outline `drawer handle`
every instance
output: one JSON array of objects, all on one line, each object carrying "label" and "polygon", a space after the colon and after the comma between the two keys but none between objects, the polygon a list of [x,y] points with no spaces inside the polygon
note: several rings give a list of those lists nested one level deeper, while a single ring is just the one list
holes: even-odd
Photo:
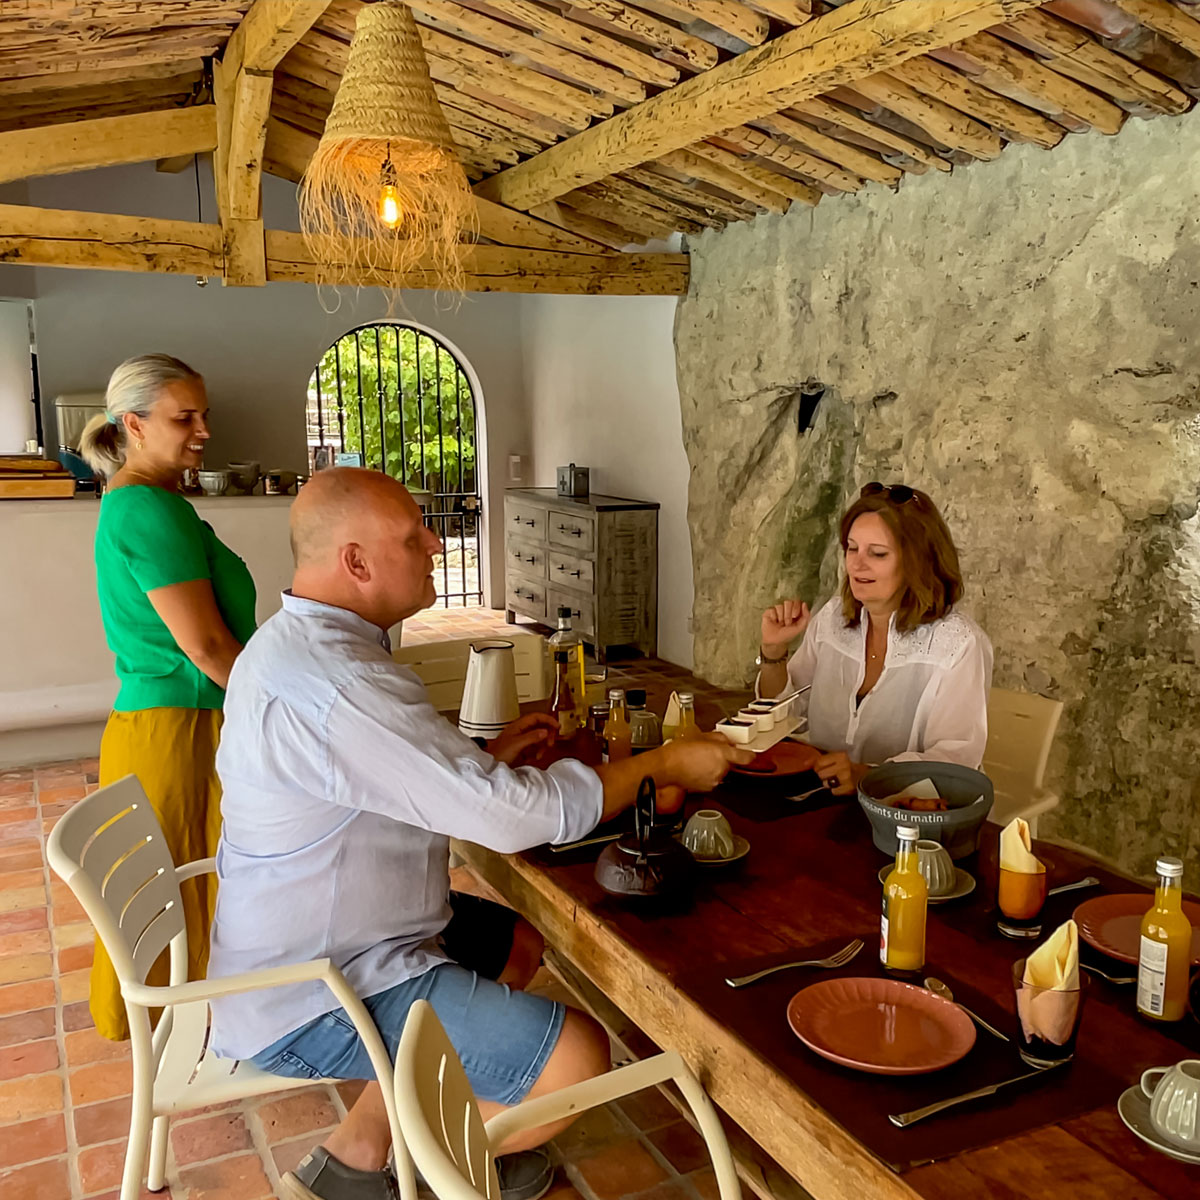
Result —
[{"label": "drawer handle", "polygon": [[564,525],[560,524],[558,528],[560,532],[569,533],[573,536],[578,537],[582,537],[582,529],[578,527],[569,528]]},{"label": "drawer handle", "polygon": [[531,565],[536,563],[536,557],[531,556],[525,560]]},{"label": "drawer handle", "polygon": [[580,578],[582,573],[578,570],[571,572],[571,575],[576,578]]},{"label": "drawer handle", "polygon": [[534,519],[530,519],[525,522],[531,528],[535,527],[536,523]]}]

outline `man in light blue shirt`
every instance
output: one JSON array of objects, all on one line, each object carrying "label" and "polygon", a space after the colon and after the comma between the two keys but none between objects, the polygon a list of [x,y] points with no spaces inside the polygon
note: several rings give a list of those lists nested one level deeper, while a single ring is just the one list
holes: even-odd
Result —
[{"label": "man in light blue shirt", "polygon": [[[732,763],[750,757],[719,738],[669,745],[647,755],[594,769],[567,759],[542,770],[519,764],[554,735],[555,723],[545,714],[524,717],[483,750],[433,710],[420,679],[392,659],[386,630],[434,601],[431,557],[442,548],[404,487],[378,472],[341,468],[316,474],[292,505],[291,530],[297,570],[281,611],[261,626],[237,660],[230,678],[217,763],[224,791],[218,894],[209,977],[329,957],[364,1000],[393,1056],[409,1006],[418,998],[430,1000],[458,1051],[485,1114],[608,1070],[608,1038],[586,1015],[522,990],[540,963],[541,940],[533,929],[503,907],[449,892],[448,839],[457,836],[505,852],[576,840],[632,803],[640,781],[649,774],[681,803],[679,788],[710,790]],[[371,1080],[374,1072],[351,1024],[324,986],[301,984],[219,999],[213,1005],[212,1047],[280,1075]],[[380,1087],[372,1081],[339,1129],[282,1182],[285,1196],[300,1200],[389,1200],[396,1184],[385,1168],[390,1138]],[[531,1200],[553,1181],[547,1157],[530,1149],[564,1128],[563,1122],[526,1136],[498,1161],[506,1198]]]}]

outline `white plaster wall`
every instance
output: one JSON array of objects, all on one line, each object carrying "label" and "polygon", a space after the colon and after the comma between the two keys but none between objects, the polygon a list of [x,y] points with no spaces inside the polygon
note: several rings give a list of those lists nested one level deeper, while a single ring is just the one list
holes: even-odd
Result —
[{"label": "white plaster wall", "polygon": [[32,390],[28,302],[24,300],[0,300],[0,455],[24,452],[26,440],[36,437],[35,409],[31,402]]},{"label": "white plaster wall", "polygon": [[554,486],[556,466],[572,462],[590,467],[592,491],[659,501],[659,655],[688,668],[692,665],[692,554],[687,519],[688,462],[684,449],[673,341],[674,297],[528,296],[522,308],[522,356],[532,464],[525,481],[529,486]]}]

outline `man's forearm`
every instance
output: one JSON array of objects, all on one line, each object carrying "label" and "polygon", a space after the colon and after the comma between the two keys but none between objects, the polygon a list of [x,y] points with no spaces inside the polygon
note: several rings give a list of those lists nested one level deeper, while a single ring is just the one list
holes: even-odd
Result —
[{"label": "man's forearm", "polygon": [[604,800],[602,821],[609,820],[633,804],[642,780],[648,776],[652,777],[659,788],[676,783],[671,766],[671,755],[666,747],[660,747],[627,759],[600,765],[595,768],[601,780]]}]

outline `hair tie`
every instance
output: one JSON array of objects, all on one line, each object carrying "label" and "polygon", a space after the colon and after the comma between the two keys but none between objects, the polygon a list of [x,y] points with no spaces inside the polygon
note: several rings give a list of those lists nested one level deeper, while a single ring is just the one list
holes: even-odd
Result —
[{"label": "hair tie", "polygon": [[121,423],[119,418],[111,412],[106,411],[105,413],[107,422],[112,425],[117,425]]}]

